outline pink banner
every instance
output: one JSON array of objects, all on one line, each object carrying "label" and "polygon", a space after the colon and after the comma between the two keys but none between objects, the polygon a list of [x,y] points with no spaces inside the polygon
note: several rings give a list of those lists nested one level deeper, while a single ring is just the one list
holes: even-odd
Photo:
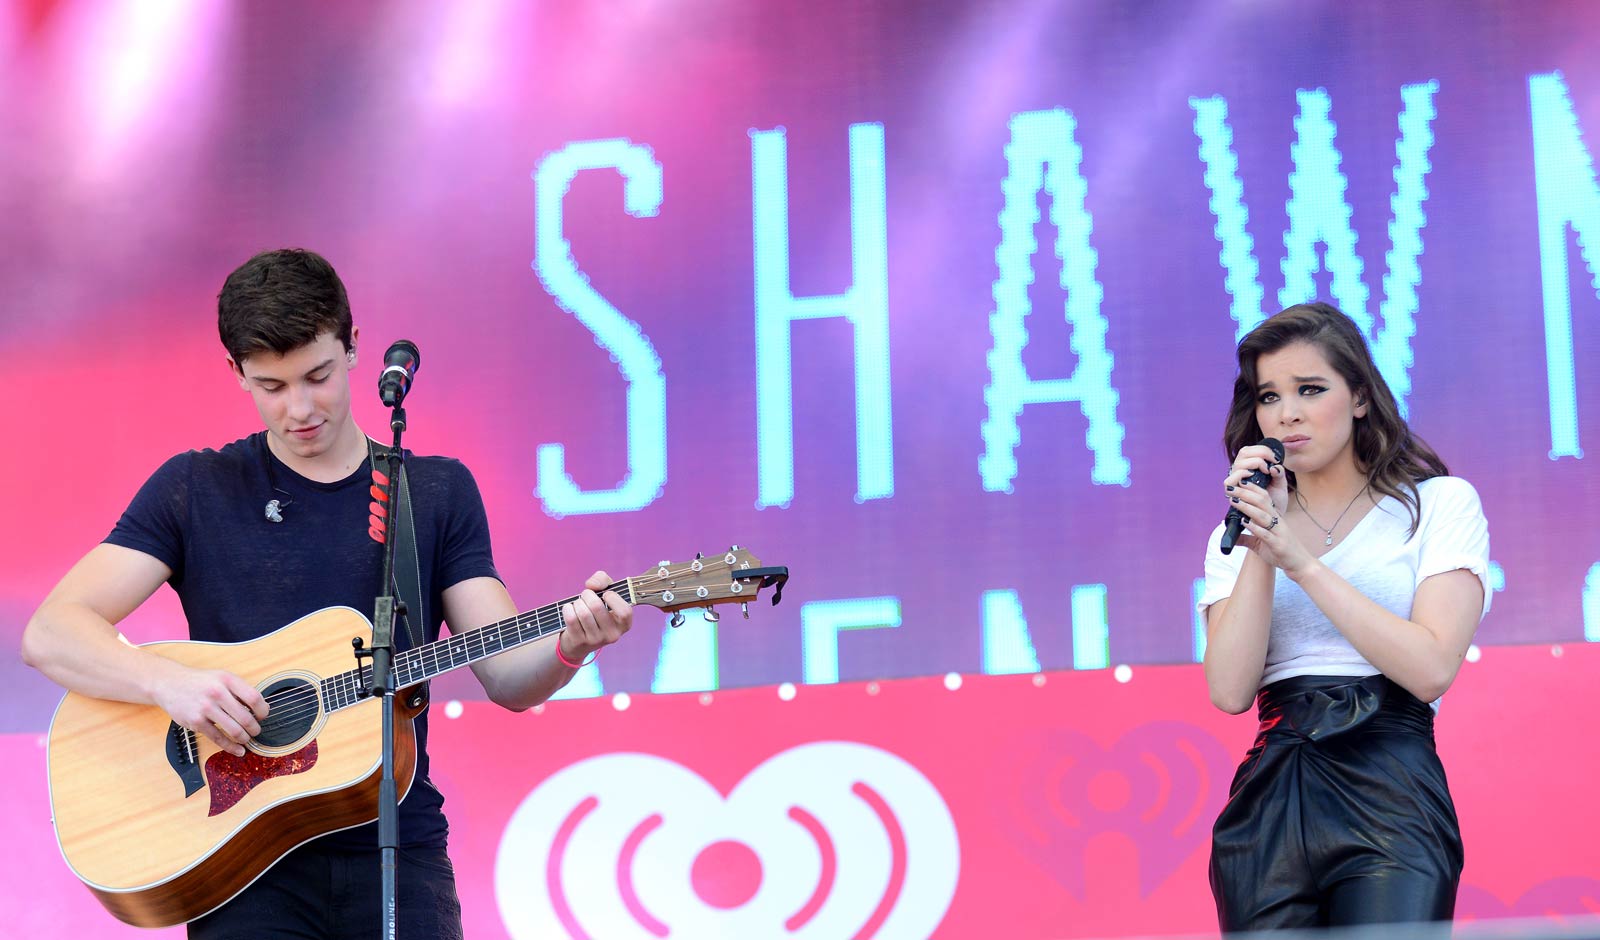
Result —
[{"label": "pink banner", "polygon": [[[1209,830],[1255,722],[1210,708],[1199,666],[1137,668],[1121,683],[1112,671],[957,677],[562,702],[519,716],[480,702],[438,705],[434,739],[436,783],[445,792],[468,935],[475,938],[850,937],[873,938],[975,937],[1003,925],[1009,938],[1189,933],[1215,929],[1206,871]],[[1540,646],[1490,649],[1464,671],[1440,712],[1439,743],[1455,792],[1468,850],[1459,911],[1462,919],[1571,915],[1600,912],[1600,876],[1594,860],[1600,821],[1589,806],[1597,761],[1582,724],[1600,704],[1593,682],[1600,648]],[[14,847],[0,862],[1,901],[19,935],[126,936],[136,932],[113,921],[64,868],[49,830],[41,738],[11,734],[1,741],[19,791],[3,812]]]}]

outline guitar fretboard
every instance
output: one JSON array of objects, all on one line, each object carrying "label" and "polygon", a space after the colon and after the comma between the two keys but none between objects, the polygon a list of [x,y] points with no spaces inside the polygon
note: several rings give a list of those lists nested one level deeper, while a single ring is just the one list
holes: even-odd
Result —
[{"label": "guitar fretboard", "polygon": [[[501,621],[463,632],[395,655],[393,667],[396,689],[403,689],[447,672],[499,654],[560,631],[564,626],[560,608],[579,599],[574,596]],[[364,700],[371,681],[371,665],[365,663],[358,668],[320,680],[322,699],[329,711],[345,708]],[[630,581],[612,583],[607,589],[618,593],[626,603],[634,604]]]}]

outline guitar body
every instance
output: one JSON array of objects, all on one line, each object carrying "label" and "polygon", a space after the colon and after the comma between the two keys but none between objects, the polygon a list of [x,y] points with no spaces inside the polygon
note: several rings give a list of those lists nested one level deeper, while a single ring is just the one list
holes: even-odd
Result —
[{"label": "guitar body", "polygon": [[[363,672],[352,657],[352,638],[370,638],[372,625],[359,611],[333,606],[308,615],[264,637],[237,645],[188,641],[149,643],[141,648],[195,668],[229,670],[255,685],[269,702],[269,713],[243,757],[235,757],[173,721],[161,708],[66,694],[52,721],[47,761],[53,820],[64,859],[107,909],[126,923],[146,927],[169,926],[195,919],[226,903],[291,850],[315,837],[376,820],[381,772],[382,700],[359,697]],[[407,694],[395,696],[395,777],[399,796],[408,794],[416,768],[415,717],[427,704],[420,685],[437,675],[559,633],[564,627],[561,607],[579,598],[571,598],[407,650],[394,656],[395,683]],[[764,568],[749,551],[735,546],[720,556],[699,556],[687,563],[662,562],[654,569],[609,585],[626,604],[658,607],[680,623],[685,610],[733,603],[748,605],[766,587],[776,586],[771,602],[778,603],[789,576],[786,567]]]},{"label": "guitar body", "polygon": [[[381,771],[381,699],[373,698],[332,710],[318,694],[318,680],[353,670],[352,637],[370,638],[371,623],[353,608],[337,607],[320,610],[257,640],[235,644],[182,641],[149,644],[142,648],[190,666],[232,671],[263,690],[276,689],[268,721],[279,726],[271,736],[266,728],[241,759],[219,749],[206,738],[176,727],[160,708],[66,694],[50,727],[47,764],[53,819],[62,853],[74,872],[118,919],[142,927],[170,926],[197,918],[226,902],[296,846],[318,836],[375,820]],[[409,790],[416,764],[414,717],[395,697],[395,777],[402,798]]]}]

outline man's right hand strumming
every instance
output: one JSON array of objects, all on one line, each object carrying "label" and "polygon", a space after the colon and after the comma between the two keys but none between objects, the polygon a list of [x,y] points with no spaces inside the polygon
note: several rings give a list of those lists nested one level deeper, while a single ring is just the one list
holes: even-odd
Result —
[{"label": "man's right hand strumming", "polygon": [[258,690],[239,676],[223,670],[202,670],[173,663],[170,672],[162,676],[151,692],[156,703],[179,724],[209,738],[220,748],[238,756],[244,756],[246,743],[261,731],[260,721],[267,717],[268,705]]}]

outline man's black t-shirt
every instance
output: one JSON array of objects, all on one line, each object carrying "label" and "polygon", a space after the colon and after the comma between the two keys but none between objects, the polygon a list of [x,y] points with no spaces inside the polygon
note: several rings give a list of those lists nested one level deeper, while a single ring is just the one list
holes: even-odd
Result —
[{"label": "man's black t-shirt", "polygon": [[[171,585],[180,597],[192,640],[235,642],[258,638],[321,608],[345,605],[371,617],[382,571],[382,544],[368,531],[373,481],[369,460],[343,481],[324,484],[301,477],[271,454],[263,431],[215,450],[191,451],[171,458],[145,483],[105,541],[149,554],[172,569]],[[425,630],[424,643],[438,638],[443,617],[442,590],[472,577],[497,577],[482,499],[470,471],[454,458],[412,456],[408,451],[405,463],[412,503],[425,613],[410,612],[413,631]],[[428,781],[427,714],[416,718],[418,761],[414,784],[400,808],[399,844],[406,847],[445,846],[447,831],[440,794]],[[324,837],[318,844],[361,851],[377,846],[376,823]],[[282,522],[270,522],[263,509],[272,498],[280,501]],[[397,650],[413,646],[397,623],[395,635]]]}]

